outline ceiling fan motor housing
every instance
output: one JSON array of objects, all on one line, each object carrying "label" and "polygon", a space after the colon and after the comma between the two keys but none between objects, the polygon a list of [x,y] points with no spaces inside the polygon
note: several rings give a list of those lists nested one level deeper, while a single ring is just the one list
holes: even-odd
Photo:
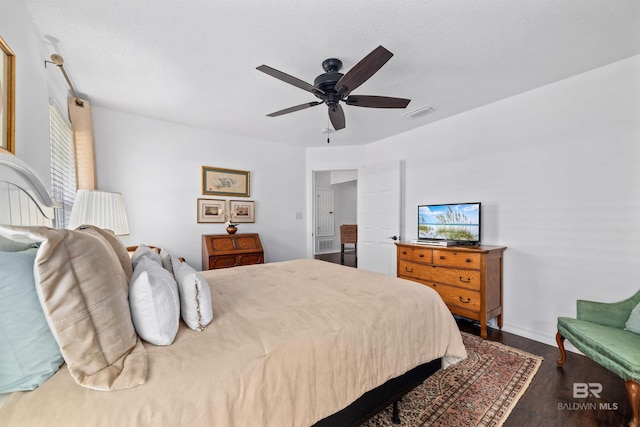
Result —
[{"label": "ceiling fan motor housing", "polygon": [[323,61],[322,66],[326,72],[318,76],[314,81],[314,87],[322,92],[314,94],[319,98],[322,99],[328,106],[334,108],[340,100],[335,89],[336,83],[342,78],[343,74],[338,71],[342,68],[342,62],[338,59],[334,58],[330,58]]}]

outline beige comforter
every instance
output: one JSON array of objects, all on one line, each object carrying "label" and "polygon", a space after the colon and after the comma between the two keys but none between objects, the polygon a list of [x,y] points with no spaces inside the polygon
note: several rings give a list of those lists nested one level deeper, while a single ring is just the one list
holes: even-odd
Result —
[{"label": "beige comforter", "polygon": [[149,360],[149,376],[146,383],[131,389],[105,392],[91,390],[76,385],[64,366],[36,391],[14,393],[0,410],[0,426],[109,426],[248,426],[308,426],[348,405],[365,392],[418,365],[443,356],[449,364],[467,356],[460,334],[450,313],[436,292],[427,287],[408,281],[315,260],[291,261],[203,272],[211,287],[215,319],[205,332],[195,332],[182,325],[174,343],[166,348],[145,344]]}]

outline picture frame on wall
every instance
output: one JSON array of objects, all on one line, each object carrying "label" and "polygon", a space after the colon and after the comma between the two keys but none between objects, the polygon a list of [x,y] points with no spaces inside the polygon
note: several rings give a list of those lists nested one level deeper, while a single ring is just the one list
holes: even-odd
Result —
[{"label": "picture frame on wall", "polygon": [[225,223],[225,218],[224,214],[225,210],[225,200],[213,199],[205,199],[199,198],[197,201],[197,223]]},{"label": "picture frame on wall", "polygon": [[0,134],[0,151],[4,150],[15,154],[14,138],[15,134],[14,128],[15,122],[15,55],[1,36],[0,38]]},{"label": "picture frame on wall", "polygon": [[250,172],[248,171],[220,168],[207,166],[202,166],[202,195],[225,196],[250,197]]},{"label": "picture frame on wall", "polygon": [[255,223],[255,202],[247,200],[230,200],[229,203],[230,207],[229,208],[230,212],[232,212],[232,222],[237,223]]}]

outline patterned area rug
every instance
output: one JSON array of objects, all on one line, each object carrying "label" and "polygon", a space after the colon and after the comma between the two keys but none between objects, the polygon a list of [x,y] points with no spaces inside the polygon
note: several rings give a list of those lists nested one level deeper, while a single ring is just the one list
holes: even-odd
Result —
[{"label": "patterned area rug", "polygon": [[399,402],[401,424],[393,424],[391,420],[392,406],[388,407],[366,423],[362,427],[386,427],[404,426],[413,427],[424,426],[461,427],[484,426],[497,427],[501,426],[526,390],[542,362],[542,357],[538,356],[495,342],[484,340],[479,337],[462,332],[462,336],[469,358],[445,370],[440,370],[409,393]]}]

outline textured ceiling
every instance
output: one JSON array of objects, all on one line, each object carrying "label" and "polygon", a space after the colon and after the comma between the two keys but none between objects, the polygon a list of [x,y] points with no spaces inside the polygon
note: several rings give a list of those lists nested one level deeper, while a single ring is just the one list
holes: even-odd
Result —
[{"label": "textured ceiling", "polygon": [[[255,70],[263,63],[311,83],[322,72],[321,61],[333,56],[342,60],[344,73],[380,44],[395,54],[393,58],[353,94],[380,95],[413,99],[406,110],[385,110],[344,106],[347,128],[331,135],[331,145],[353,145],[371,142],[640,53],[640,2],[636,0],[438,0],[379,1],[365,0],[284,1],[140,0],[22,0],[49,53],[60,53],[76,88],[95,105],[233,134],[305,146],[326,146],[327,108],[323,105],[271,119],[266,114],[317,99],[311,94]],[[429,104],[438,110],[413,120],[402,114]]]}]

